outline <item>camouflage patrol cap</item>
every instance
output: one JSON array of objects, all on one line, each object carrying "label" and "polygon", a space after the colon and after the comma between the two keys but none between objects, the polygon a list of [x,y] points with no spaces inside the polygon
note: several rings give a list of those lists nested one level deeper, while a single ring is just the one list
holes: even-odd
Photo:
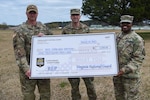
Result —
[{"label": "camouflage patrol cap", "polygon": [[28,13],[32,11],[34,11],[34,12],[38,13],[38,9],[37,9],[36,5],[28,5],[26,11]]},{"label": "camouflage patrol cap", "polygon": [[73,14],[79,14],[80,16],[80,9],[71,9],[70,12],[71,16]]},{"label": "camouflage patrol cap", "polygon": [[135,17],[128,15],[122,15],[120,19],[121,19],[120,23],[125,22],[133,23],[131,22],[133,22],[133,18]]}]

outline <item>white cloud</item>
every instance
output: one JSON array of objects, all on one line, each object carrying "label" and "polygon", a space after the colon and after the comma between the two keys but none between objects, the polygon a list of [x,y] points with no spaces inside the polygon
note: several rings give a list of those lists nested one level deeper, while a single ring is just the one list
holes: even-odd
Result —
[{"label": "white cloud", "polygon": [[[82,0],[12,0],[3,0],[5,1],[1,1],[0,6],[1,11],[0,18],[0,23],[4,23],[4,22],[10,25],[16,25],[20,24],[25,21],[26,21],[26,14],[25,16],[26,6],[29,4],[33,4],[37,5],[38,9],[39,9],[39,13],[38,20],[44,23],[50,22],[63,21],[70,21],[70,9],[73,8],[81,8],[82,4]],[[84,16],[83,17],[82,15],[81,20],[89,19]]]}]

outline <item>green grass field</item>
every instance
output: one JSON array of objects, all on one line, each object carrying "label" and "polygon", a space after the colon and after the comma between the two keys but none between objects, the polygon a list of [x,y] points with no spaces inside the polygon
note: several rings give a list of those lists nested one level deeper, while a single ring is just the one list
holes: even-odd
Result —
[{"label": "green grass field", "polygon": [[138,32],[138,34],[142,37],[143,37],[144,40],[150,40],[150,32]]},{"label": "green grass field", "polygon": [[[12,41],[13,31],[11,30],[0,30],[0,100],[22,100],[22,96],[21,91],[19,77],[19,71],[18,66],[17,66],[15,61],[13,49],[12,45]],[[141,95],[141,100],[149,100],[150,96],[150,31],[143,30],[140,30],[136,32],[138,32],[145,40],[146,56],[141,72],[142,70],[142,76]],[[70,94],[71,90],[70,85],[67,79],[65,78],[55,78],[51,79],[51,100],[71,100],[71,96]],[[109,77],[95,77],[94,83],[95,85],[96,91],[98,98],[97,100],[115,100],[114,95],[113,85],[112,80],[112,76],[107,76]],[[88,100],[86,92],[86,89],[83,80],[81,80],[80,87],[80,91],[82,96],[82,100]],[[92,33],[97,32],[119,32],[119,30],[93,30],[91,31]],[[60,34],[61,32],[61,30],[54,30],[52,31],[56,34]],[[36,88],[35,95],[36,93],[36,100],[38,100],[39,96],[39,95]]]}]

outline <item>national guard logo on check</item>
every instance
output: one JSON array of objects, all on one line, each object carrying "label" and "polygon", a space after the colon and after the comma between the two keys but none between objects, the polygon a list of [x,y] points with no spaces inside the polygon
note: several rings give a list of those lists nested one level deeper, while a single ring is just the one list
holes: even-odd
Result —
[{"label": "national guard logo on check", "polygon": [[37,61],[36,65],[39,67],[45,66],[44,65],[44,58],[37,58],[37,59],[36,63]]}]

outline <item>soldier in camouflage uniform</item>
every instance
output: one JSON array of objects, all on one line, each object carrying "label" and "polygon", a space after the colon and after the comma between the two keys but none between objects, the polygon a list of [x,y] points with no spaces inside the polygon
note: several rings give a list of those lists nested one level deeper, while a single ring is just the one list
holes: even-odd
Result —
[{"label": "soldier in camouflage uniform", "polygon": [[27,21],[22,24],[17,28],[13,37],[13,43],[16,60],[17,63],[19,67],[20,75],[20,79],[22,92],[24,97],[23,100],[35,100],[35,95],[34,93],[36,85],[37,85],[40,95],[40,100],[50,100],[50,79],[29,79],[30,75],[30,66],[29,68],[30,63],[31,39],[32,36],[35,35],[41,36],[45,34],[49,35],[52,34],[48,28],[40,22],[38,22],[36,21],[38,14],[38,10],[36,6],[34,5],[29,5],[26,10],[26,14],[28,19],[27,20]]},{"label": "soldier in camouflage uniform", "polygon": [[114,86],[115,90],[115,94],[116,100],[141,100],[140,97],[139,93],[140,81],[140,70],[142,66],[143,61],[145,56],[144,41],[135,31],[131,30],[132,26],[133,18],[133,16],[127,15],[123,15],[122,17],[121,15],[121,19],[120,23],[122,32],[121,33],[117,35],[117,44],[119,63],[119,70],[118,75],[113,77]]},{"label": "soldier in camouflage uniform", "polygon": [[[89,27],[86,25],[80,22],[80,9],[71,9],[70,14],[71,12],[71,18],[72,22],[70,24],[63,28],[62,34],[78,34],[89,33]],[[81,100],[81,97],[79,89],[80,78],[68,78],[68,79],[70,83],[72,88],[71,92],[72,100]],[[83,79],[87,89],[87,95],[88,93],[89,100],[96,100],[97,96],[96,97],[96,93],[93,82],[94,81],[94,77],[91,77],[87,78],[81,78]]]}]

